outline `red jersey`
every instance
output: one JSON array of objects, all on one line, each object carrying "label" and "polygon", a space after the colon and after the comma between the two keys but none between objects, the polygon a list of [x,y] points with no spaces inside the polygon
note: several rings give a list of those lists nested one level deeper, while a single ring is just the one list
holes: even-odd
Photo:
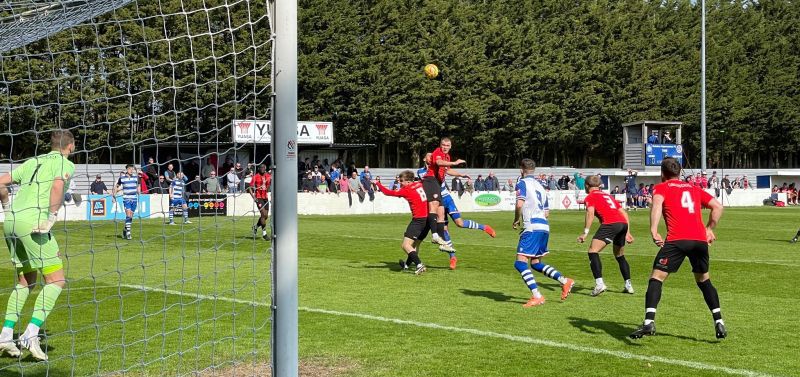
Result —
[{"label": "red jersey", "polygon": [[418,181],[394,191],[387,188],[378,181],[377,186],[384,195],[404,198],[409,204],[413,218],[427,218],[428,214],[428,210],[427,199],[421,182]]},{"label": "red jersey", "polygon": [[600,190],[594,190],[585,199],[585,203],[586,207],[594,207],[596,216],[599,218],[602,224],[627,223],[626,219],[620,212],[620,206],[616,200],[612,195],[605,193]]},{"label": "red jersey", "polygon": [[252,177],[251,185],[254,189],[256,199],[268,199],[268,194],[271,184],[271,176],[269,173],[261,174],[257,173]]},{"label": "red jersey", "polygon": [[707,208],[713,197],[701,188],[693,184],[674,179],[659,184],[654,187],[653,195],[659,195],[664,198],[663,207],[663,215],[665,219],[667,228],[667,241],[688,240],[707,242],[705,226],[702,219],[701,208]]},{"label": "red jersey", "polygon": [[444,182],[446,171],[450,168],[445,166],[439,166],[437,162],[440,161],[451,161],[450,153],[444,153],[440,148],[436,148],[432,153],[431,158],[431,162],[427,166],[427,171],[425,175],[426,177],[430,176],[434,176],[440,183]]}]

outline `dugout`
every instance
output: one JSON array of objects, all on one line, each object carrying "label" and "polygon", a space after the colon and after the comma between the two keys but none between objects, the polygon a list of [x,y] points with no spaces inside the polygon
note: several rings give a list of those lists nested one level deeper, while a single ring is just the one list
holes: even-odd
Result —
[{"label": "dugout", "polygon": [[682,131],[683,122],[677,121],[649,120],[642,120],[622,124],[623,136],[623,169],[629,169],[645,170],[649,167],[659,167],[664,157],[675,157],[683,164]]}]

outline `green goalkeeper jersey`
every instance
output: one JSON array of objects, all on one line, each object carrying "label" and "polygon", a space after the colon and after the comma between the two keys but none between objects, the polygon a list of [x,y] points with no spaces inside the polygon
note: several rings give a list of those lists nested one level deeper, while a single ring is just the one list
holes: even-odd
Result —
[{"label": "green goalkeeper jersey", "polygon": [[69,187],[69,181],[72,177],[74,172],[74,164],[56,150],[52,152],[29,159],[11,172],[12,181],[20,186],[12,203],[11,220],[33,224],[37,224],[47,219],[49,214],[51,188],[55,179],[61,177],[64,181],[64,191]]}]

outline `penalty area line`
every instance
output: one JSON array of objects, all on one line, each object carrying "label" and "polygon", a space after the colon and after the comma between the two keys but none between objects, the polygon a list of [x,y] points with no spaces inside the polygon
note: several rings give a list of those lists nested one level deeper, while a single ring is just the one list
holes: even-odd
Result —
[{"label": "penalty area line", "polygon": [[[586,353],[609,356],[624,359],[673,365],[693,369],[720,372],[732,375],[755,377],[776,377],[776,376],[757,371],[732,368],[699,362],[655,356],[642,355],[626,352],[554,341],[526,336],[520,336],[468,328],[463,328],[424,322],[406,320],[359,313],[346,312],[306,307],[297,308],[303,312],[355,318],[401,325],[406,325],[449,332],[467,334],[516,342],[565,349],[572,351]],[[187,296],[199,299],[224,301],[254,306],[269,307],[268,303],[258,302],[221,296],[216,296],[137,285],[120,284],[120,286],[132,289],[176,295]]]}]

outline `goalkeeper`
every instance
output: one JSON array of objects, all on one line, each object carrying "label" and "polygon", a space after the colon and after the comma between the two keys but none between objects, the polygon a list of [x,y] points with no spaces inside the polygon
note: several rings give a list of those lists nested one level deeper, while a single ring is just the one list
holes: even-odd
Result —
[{"label": "goalkeeper", "polygon": [[[48,359],[46,353],[42,351],[38,335],[39,329],[55,306],[56,301],[65,285],[65,277],[57,243],[50,231],[57,220],[57,214],[64,200],[64,193],[74,172],[74,164],[66,158],[75,150],[74,136],[67,130],[53,130],[51,136],[51,152],[27,160],[11,172],[0,176],[0,199],[5,215],[4,230],[6,242],[17,273],[17,283],[8,300],[5,319],[0,337],[0,354],[5,353],[19,358],[20,352],[13,340],[13,331],[30,292],[36,283],[38,270],[43,274],[45,285],[35,300],[31,321],[19,339],[19,344],[30,351],[35,359],[43,361]],[[13,203],[9,203],[8,185],[14,183],[21,185]]]}]

